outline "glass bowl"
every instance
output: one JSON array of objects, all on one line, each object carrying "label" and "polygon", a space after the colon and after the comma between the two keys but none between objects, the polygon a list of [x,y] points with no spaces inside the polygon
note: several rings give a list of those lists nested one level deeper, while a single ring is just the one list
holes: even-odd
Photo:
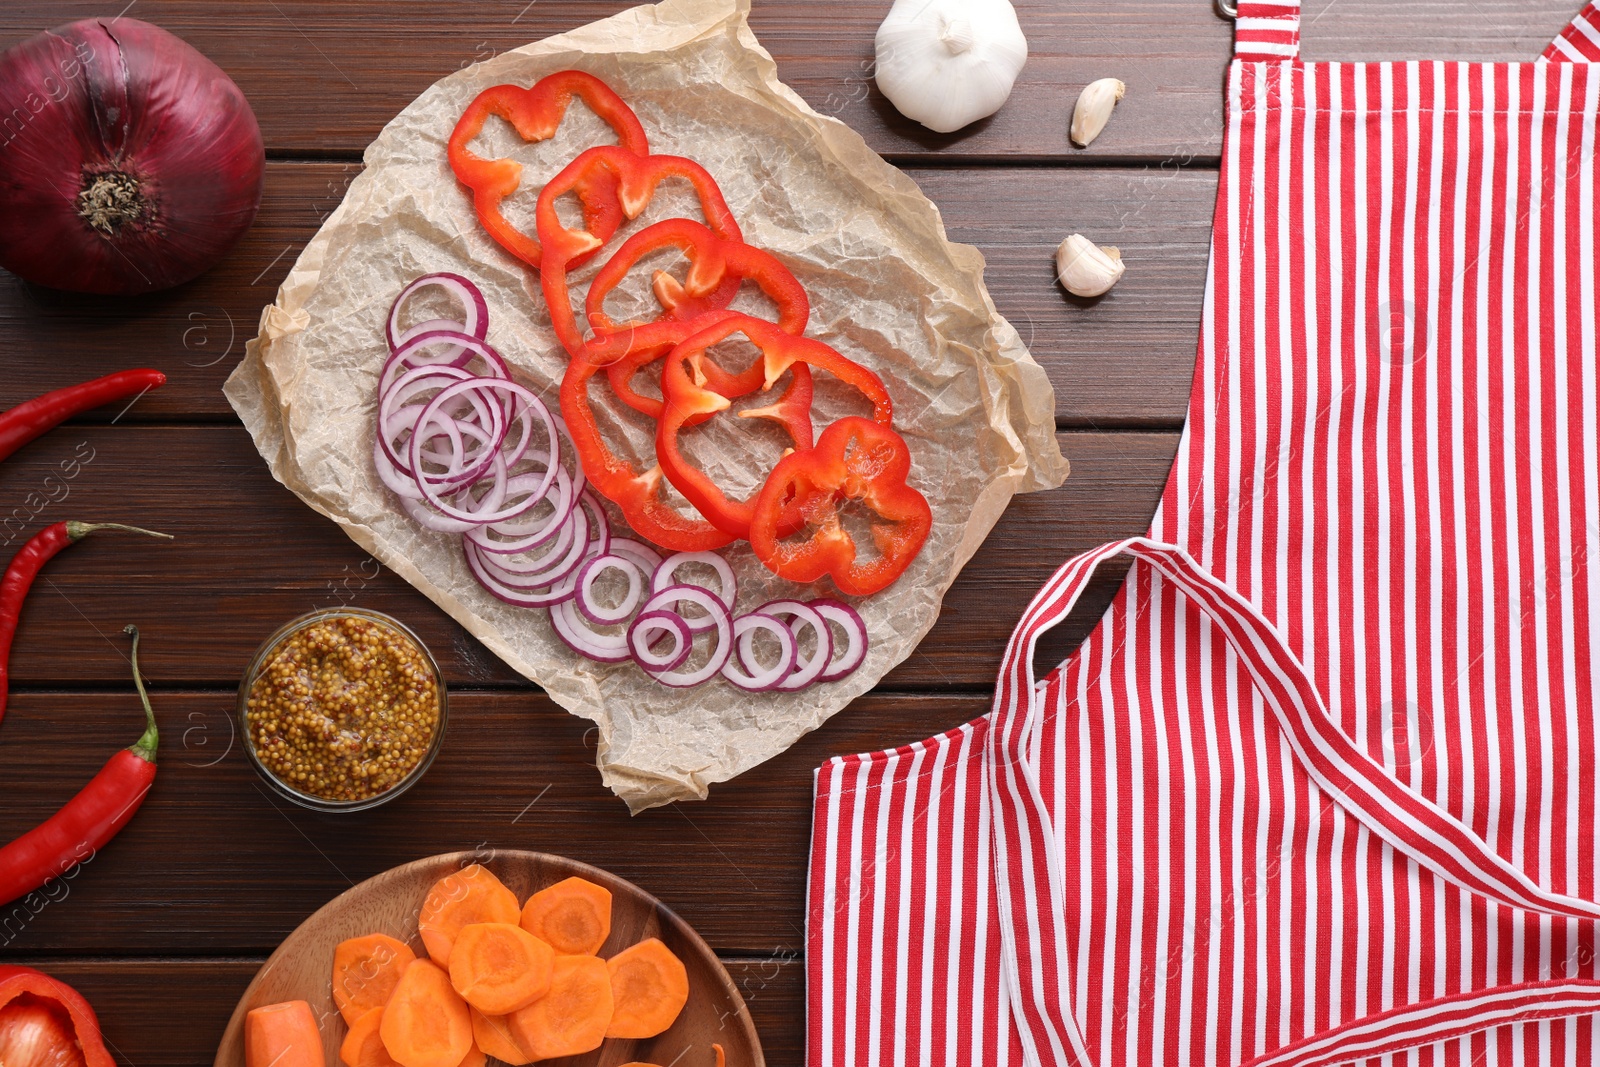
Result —
[{"label": "glass bowl", "polygon": [[[448,698],[445,684],[438,666],[427,646],[404,624],[386,614],[365,609],[347,607],[315,610],[299,617],[281,627],[261,644],[241,682],[238,697],[238,720],[247,756],[257,772],[280,795],[301,807],[324,812],[346,812],[367,810],[388,802],[407,791],[426,773],[442,747],[448,723]],[[438,719],[428,748],[416,765],[401,779],[383,791],[371,796],[348,800],[329,799],[301,791],[278,777],[263,761],[257,751],[248,713],[248,703],[251,690],[272,657],[287,639],[313,625],[327,621],[350,618],[361,619],[389,629],[415,646],[431,674],[438,700]]]}]

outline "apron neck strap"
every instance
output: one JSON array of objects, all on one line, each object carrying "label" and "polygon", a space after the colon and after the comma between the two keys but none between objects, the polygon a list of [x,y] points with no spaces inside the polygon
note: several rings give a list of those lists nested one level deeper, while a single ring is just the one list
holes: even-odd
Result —
[{"label": "apron neck strap", "polygon": [[1293,60],[1298,58],[1300,34],[1300,0],[1239,0],[1237,7],[1235,38],[1235,58],[1248,62]]}]

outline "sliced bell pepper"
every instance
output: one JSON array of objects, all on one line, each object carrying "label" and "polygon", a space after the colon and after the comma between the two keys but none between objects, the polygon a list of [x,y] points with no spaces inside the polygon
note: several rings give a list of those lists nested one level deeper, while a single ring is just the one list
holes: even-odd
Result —
[{"label": "sliced bell pepper", "polygon": [[[797,582],[810,583],[828,574],[843,593],[858,596],[870,596],[889,586],[903,574],[922,547],[932,526],[931,509],[922,494],[907,484],[911,458],[905,442],[892,428],[865,418],[847,416],[826,427],[812,450],[793,452],[779,462],[756,499],[749,537],[755,556],[779,576]],[[872,523],[872,535],[880,555],[869,561],[859,560],[856,542],[845,529],[839,513],[840,500],[858,500],[884,521]],[[802,540],[783,540],[786,509],[796,506],[810,534]]]},{"label": "sliced bell pepper", "polygon": [[777,329],[790,334],[803,334],[809,319],[809,297],[793,273],[772,255],[736,239],[728,239],[692,219],[675,218],[658,222],[629,237],[592,279],[584,308],[595,338],[585,345],[578,357],[609,364],[640,345],[632,339],[642,337],[649,324],[615,324],[604,311],[604,300],[643,257],[672,246],[689,256],[690,264],[683,284],[665,273],[655,276],[655,293],[676,319],[685,320],[708,309],[700,301],[720,301],[732,281],[733,293],[726,293],[729,302],[744,279],[754,282],[778,309]]},{"label": "sliced bell pepper", "polygon": [[[661,344],[632,351],[604,368],[612,390],[622,402],[650,418],[659,420],[663,413],[663,399],[639,393],[633,383],[636,376],[644,368],[665,356],[675,345]],[[710,358],[694,360],[695,381],[728,400],[738,399],[761,388],[764,381],[764,367],[758,360],[737,374],[731,374]],[[707,420],[711,415],[695,415],[686,419],[686,425],[696,425]]]},{"label": "sliced bell pepper", "polygon": [[[0,965],[0,1061],[9,1062],[9,1055],[55,1051],[66,1063],[79,1056],[88,1067],[115,1067],[115,1061],[105,1047],[97,1017],[88,1002],[67,984],[34,969],[13,965]],[[10,1028],[28,1027],[33,1033],[14,1035],[19,1039],[39,1040],[38,1020],[25,1017],[41,1011],[48,1015],[49,1029],[58,1031],[66,1046],[58,1050],[10,1049],[8,1040]]]},{"label": "sliced bell pepper", "polygon": [[873,406],[873,419],[886,426],[892,423],[893,407],[891,398],[878,375],[814,338],[792,335],[776,324],[737,312],[727,312],[714,319],[701,320],[709,323],[681,342],[673,351],[674,358],[693,360],[700,359],[707,350],[736,333],[741,333],[762,352],[763,388],[770,389],[780,376],[797,363],[807,364],[814,370],[823,370],[861,392]]},{"label": "sliced bell pepper", "polygon": [[[616,209],[624,219],[636,219],[651,202],[660,183],[670,178],[685,180],[694,189],[711,232],[734,243],[742,243],[741,232],[714,179],[701,165],[679,156],[643,156],[617,146],[600,146],[581,153],[546,185],[539,195],[535,216],[543,253],[540,264],[541,285],[557,336],[569,353],[576,355],[584,341],[572,310],[567,271],[596,253],[616,231],[600,232],[591,225],[585,231],[564,227],[555,209],[558,200],[575,191],[583,201],[585,191],[612,190]],[[664,313],[681,319],[726,306],[737,293],[738,280],[719,278],[708,289],[692,294],[697,300],[658,286],[674,303]],[[598,330],[603,326],[591,320],[591,328]]]},{"label": "sliced bell pepper", "polygon": [[[745,500],[732,499],[681,452],[679,431],[694,418],[703,420],[728,409],[732,401],[709,386],[700,367],[715,364],[703,358],[703,348],[687,357],[679,346],[666,356],[662,374],[663,412],[657,424],[656,449],[657,463],[670,482],[717,528],[742,539],[749,535],[756,493]],[[811,449],[813,441],[811,414],[813,384],[809,367],[803,361],[793,364],[790,384],[774,404],[739,412],[739,417],[771,420],[784,428],[792,443],[791,451]],[[791,508],[784,518],[787,533],[801,526],[798,510]]]},{"label": "sliced bell pepper", "polygon": [[[447,156],[457,179],[473,193],[475,209],[485,229],[508,251],[536,269],[541,265],[540,240],[518,229],[503,216],[502,202],[516,191],[521,182],[522,164],[510,159],[485,159],[469,150],[469,143],[480,133],[490,114],[508,121],[525,141],[534,143],[554,136],[573,97],[579,98],[617,133],[620,150],[643,156],[649,153],[647,137],[638,119],[624,101],[601,80],[581,71],[567,70],[551,74],[527,89],[514,85],[497,85],[484,90],[467,106],[449,138]],[[581,200],[588,230],[604,243],[624,221],[614,176],[596,173],[591,181],[573,186]]]},{"label": "sliced bell pepper", "polygon": [[[659,464],[641,473],[608,446],[598,426],[590,394],[590,384],[604,369],[601,365],[576,358],[570,361],[561,386],[560,404],[567,431],[591,486],[620,507],[628,524],[640,535],[669,551],[702,551],[720,548],[736,539],[711,523],[676,511],[663,497],[663,476]],[[693,324],[669,322],[652,325],[674,328],[682,335],[693,329]]]}]

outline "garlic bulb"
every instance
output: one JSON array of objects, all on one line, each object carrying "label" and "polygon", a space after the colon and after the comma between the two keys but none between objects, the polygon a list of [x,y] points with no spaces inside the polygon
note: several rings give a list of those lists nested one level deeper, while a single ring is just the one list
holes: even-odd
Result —
[{"label": "garlic bulb", "polygon": [[876,81],[881,91],[902,114],[937,132],[949,133],[996,112],[1005,101],[1027,58],[1027,43],[1010,0],[896,0],[875,35]]},{"label": "garlic bulb", "polygon": [[1075,107],[1071,125],[1070,136],[1073,143],[1081,148],[1088,147],[1105,128],[1116,104],[1125,95],[1126,87],[1120,80],[1113,78],[1103,78],[1088,84],[1080,94]]},{"label": "garlic bulb", "polygon": [[1098,297],[1109,291],[1123,275],[1125,268],[1119,248],[1110,246],[1100,247],[1080,234],[1073,234],[1064,240],[1057,249],[1056,260],[1058,279],[1064,288],[1075,295],[1087,298]]}]

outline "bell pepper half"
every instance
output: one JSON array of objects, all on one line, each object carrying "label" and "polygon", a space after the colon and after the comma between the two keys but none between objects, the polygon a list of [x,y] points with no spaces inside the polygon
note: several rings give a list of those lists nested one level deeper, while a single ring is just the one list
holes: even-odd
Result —
[{"label": "bell pepper half", "polygon": [[22,1065],[33,1062],[70,1062],[80,1056],[87,1067],[115,1067],[115,1061],[105,1047],[97,1017],[88,1002],[67,984],[35,969],[13,965],[0,965],[0,1062]]},{"label": "bell pepper half", "polygon": [[[687,356],[681,344],[666,356],[662,374],[663,412],[657,424],[656,457],[662,473],[719,530],[743,539],[749,534],[756,493],[745,500],[731,499],[713,480],[685,456],[679,442],[680,431],[693,419],[705,420],[731,407],[731,399],[710,387],[701,368],[715,363],[704,358],[703,348]],[[814,383],[807,363],[794,363],[790,383],[776,403],[739,412],[738,417],[770,420],[782,426],[791,440],[791,451],[811,449],[814,440],[811,413]],[[797,510],[784,515],[786,532],[801,525]]]},{"label": "bell pepper half", "polygon": [[[710,231],[722,239],[742,244],[742,234],[713,177],[700,165],[684,157],[639,155],[618,146],[600,146],[581,153],[541,190],[534,215],[543,252],[540,264],[541,284],[556,335],[570,354],[577,355],[584,341],[572,309],[567,272],[598,252],[615,231],[615,226],[608,232],[569,229],[560,220],[556,206],[562,196],[576,192],[585,204],[585,194],[604,189],[613,192],[615,209],[625,219],[635,219],[647,208],[661,183],[672,178],[686,181],[695,192]],[[737,292],[738,279],[731,279],[719,290],[720,277],[707,290],[693,295],[708,299],[690,300],[687,295],[666,291],[672,304],[665,313],[681,319],[726,306]],[[590,327],[598,331],[609,324],[590,320]]]},{"label": "bell pepper half", "polygon": [[[793,452],[779,462],[756,499],[748,537],[757,558],[782,578],[804,583],[814,582],[827,573],[842,592],[857,596],[870,596],[888,587],[903,574],[922,547],[931,528],[932,512],[924,496],[907,483],[911,459],[904,440],[890,427],[866,418],[848,417],[828,425],[811,450]],[[858,501],[877,516],[871,527],[878,557],[864,562],[840,515],[840,502]],[[805,526],[800,540],[785,539],[786,510],[796,506]]]},{"label": "bell pepper half", "polygon": [[[475,209],[483,226],[504,249],[536,269],[541,265],[540,239],[518,229],[505,218],[501,205],[520,185],[523,166],[511,158],[485,159],[468,148],[492,114],[509,122],[525,141],[533,143],[551,138],[560,126],[571,100],[576,96],[608,124],[618,137],[620,150],[645,157],[649,151],[647,138],[641,123],[624,101],[601,80],[581,71],[567,70],[548,75],[529,88],[508,84],[486,88],[466,108],[448,139],[447,158],[458,180],[472,192]],[[578,192],[589,232],[604,243],[624,221],[614,176],[596,173],[589,182],[576,184],[571,191]]]}]

